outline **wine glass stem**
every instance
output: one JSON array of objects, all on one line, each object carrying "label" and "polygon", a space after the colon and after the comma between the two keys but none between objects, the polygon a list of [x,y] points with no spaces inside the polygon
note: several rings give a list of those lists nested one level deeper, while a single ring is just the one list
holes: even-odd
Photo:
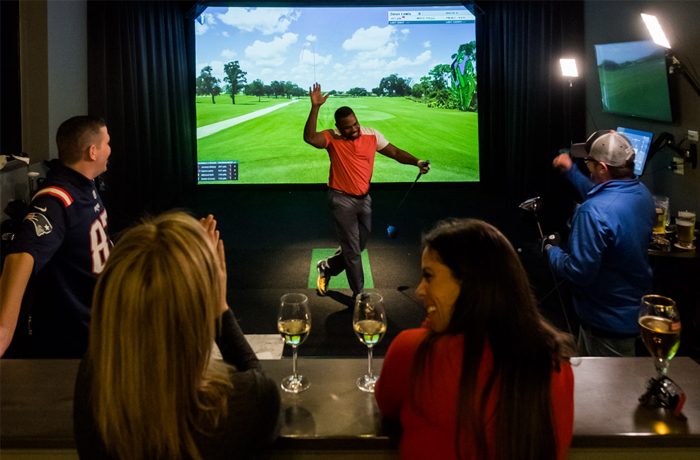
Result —
[{"label": "wine glass stem", "polygon": [[667,359],[657,358],[656,365],[656,369],[659,377],[666,375],[668,366],[668,361]]},{"label": "wine glass stem", "polygon": [[373,379],[372,366],[373,347],[369,346],[371,347],[368,347],[368,375],[371,381]]},{"label": "wine glass stem", "polygon": [[294,381],[298,381],[297,370],[297,347],[293,345],[292,347],[293,349],[293,377]]}]

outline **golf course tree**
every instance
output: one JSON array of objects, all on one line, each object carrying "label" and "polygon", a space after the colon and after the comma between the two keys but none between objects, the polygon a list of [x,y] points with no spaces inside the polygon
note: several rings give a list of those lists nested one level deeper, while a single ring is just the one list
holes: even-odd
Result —
[{"label": "golf course tree", "polygon": [[215,97],[221,93],[221,89],[219,85],[220,80],[212,75],[212,66],[205,66],[196,80],[196,96],[206,96],[211,95],[213,104],[215,104]]},{"label": "golf course tree", "polygon": [[294,89],[295,83],[294,85],[291,81],[287,81],[282,83],[283,86],[283,90],[284,94],[287,99],[291,99],[292,95],[293,95]]},{"label": "golf course tree", "polygon": [[412,96],[419,99],[426,98],[431,88],[430,79],[429,77],[424,76],[420,78],[420,83],[415,84],[412,88]]},{"label": "golf course tree", "polygon": [[430,82],[431,86],[434,91],[438,91],[449,87],[449,79],[451,75],[451,69],[450,65],[444,64],[437,64],[433,69],[429,71],[429,75],[433,78]]},{"label": "golf course tree", "polygon": [[242,90],[247,82],[246,76],[247,72],[242,71],[238,61],[233,61],[224,65],[224,72],[226,75],[223,80],[228,84],[228,92],[232,99],[232,103],[235,104],[235,95]]},{"label": "golf course tree", "polygon": [[381,95],[392,97],[399,96],[406,96],[411,94],[411,88],[408,81],[398,76],[398,74],[393,74],[389,76],[382,78],[379,85],[379,89],[381,90]]},{"label": "golf course tree", "polygon": [[276,98],[284,95],[284,86],[282,82],[278,81],[272,81],[270,85],[272,89],[274,97]]},{"label": "golf course tree", "polygon": [[354,97],[360,97],[367,96],[368,92],[365,88],[355,87],[347,91],[347,94]]},{"label": "golf course tree", "polygon": [[260,102],[261,96],[265,95],[265,87],[263,83],[260,79],[255,79],[251,84],[247,85],[245,91],[247,95],[258,96]]}]

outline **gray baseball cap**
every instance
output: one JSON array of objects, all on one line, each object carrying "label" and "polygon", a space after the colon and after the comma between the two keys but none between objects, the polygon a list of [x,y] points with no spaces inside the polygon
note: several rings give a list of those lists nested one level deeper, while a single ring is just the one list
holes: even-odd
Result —
[{"label": "gray baseball cap", "polygon": [[630,141],[624,135],[612,130],[600,130],[592,134],[585,143],[573,144],[570,150],[572,156],[577,158],[592,159],[613,167],[621,167],[625,165],[627,161],[634,158],[635,152]]}]

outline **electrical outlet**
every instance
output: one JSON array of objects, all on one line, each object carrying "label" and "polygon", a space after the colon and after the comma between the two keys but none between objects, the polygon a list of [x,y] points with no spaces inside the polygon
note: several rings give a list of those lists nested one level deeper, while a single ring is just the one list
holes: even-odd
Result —
[{"label": "electrical outlet", "polygon": [[681,175],[684,175],[684,158],[675,157],[672,159],[672,163],[671,168],[672,168],[674,173]]},{"label": "electrical outlet", "polygon": [[690,130],[689,129],[687,134],[690,141],[698,141],[698,131]]}]

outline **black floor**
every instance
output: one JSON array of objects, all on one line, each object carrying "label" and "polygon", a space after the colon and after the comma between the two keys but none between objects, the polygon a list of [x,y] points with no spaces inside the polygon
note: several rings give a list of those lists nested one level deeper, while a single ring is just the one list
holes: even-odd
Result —
[{"label": "black floor", "polygon": [[[305,293],[309,298],[313,324],[309,338],[299,349],[299,356],[365,356],[367,351],[352,332],[352,309],[349,289],[331,291],[328,297],[319,297],[314,289],[308,289],[309,267],[312,249],[336,247],[333,226],[323,187],[304,190],[271,190],[200,186],[186,208],[196,215],[214,214],[225,243],[229,273],[229,302],[245,334],[275,334],[277,309],[281,295],[290,292]],[[519,249],[541,304],[543,314],[564,331],[568,325],[551,275],[535,244],[539,234],[535,221],[523,217],[516,206],[507,206],[477,190],[461,189],[453,190],[415,187],[398,212],[394,214],[408,186],[373,191],[373,232],[368,249],[375,290],[384,297],[389,326],[384,339],[375,349],[375,356],[383,356],[392,339],[403,329],[418,327],[424,318],[424,310],[413,294],[420,280],[421,232],[428,230],[439,220],[450,217],[477,217],[496,225]],[[562,292],[572,327],[577,328],[567,292]],[[389,239],[386,230],[389,223],[398,229],[397,239]]]}]

